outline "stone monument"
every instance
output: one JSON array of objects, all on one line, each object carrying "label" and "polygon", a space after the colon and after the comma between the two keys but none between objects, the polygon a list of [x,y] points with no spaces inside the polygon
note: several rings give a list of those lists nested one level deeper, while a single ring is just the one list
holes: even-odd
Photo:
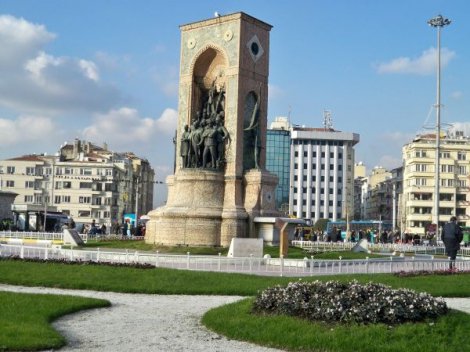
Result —
[{"label": "stone monument", "polygon": [[176,167],[174,175],[167,177],[168,197],[166,205],[149,212],[145,242],[166,245],[217,246],[229,246],[232,238],[256,238],[254,217],[277,215],[274,199],[274,190],[277,184],[277,177],[265,170],[269,55],[269,34],[272,26],[248,15],[240,12],[181,26],[181,51],[178,118],[176,141]]}]

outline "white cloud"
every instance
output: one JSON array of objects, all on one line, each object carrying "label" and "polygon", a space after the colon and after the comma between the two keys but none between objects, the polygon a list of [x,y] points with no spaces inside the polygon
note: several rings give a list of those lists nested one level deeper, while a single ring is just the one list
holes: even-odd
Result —
[{"label": "white cloud", "polygon": [[20,66],[24,63],[24,59],[33,56],[46,44],[55,38],[56,35],[47,31],[44,26],[31,23],[22,18],[18,18],[8,15],[0,15],[0,66],[8,65],[9,66]]},{"label": "white cloud", "polygon": [[451,93],[451,97],[454,99],[458,100],[462,98],[463,96],[463,92],[461,91],[455,91]]},{"label": "white cloud", "polygon": [[106,111],[124,101],[121,92],[113,86],[100,82],[98,66],[93,62],[82,58],[58,57],[48,54],[45,50],[45,45],[56,38],[55,34],[49,33],[44,26],[33,24],[23,19],[2,15],[0,19],[0,86],[0,105],[17,111],[38,114],[78,111],[94,112]]},{"label": "white cloud", "polygon": [[[437,66],[437,48],[431,48],[424,51],[420,56],[415,58],[405,57],[400,57],[384,63],[377,64],[376,69],[378,73],[396,73],[413,74],[426,75],[435,73]],[[441,67],[444,67],[457,55],[453,52],[446,48],[441,48]]]},{"label": "white cloud", "polygon": [[177,120],[177,111],[169,108],[165,109],[159,118],[155,119],[147,117],[141,117],[136,109],[124,107],[117,110],[112,110],[105,114],[98,114],[95,119],[93,124],[85,128],[82,133],[85,138],[92,141],[100,142],[105,141],[116,146],[114,148],[121,148],[125,149],[137,143],[149,143],[163,136],[169,136],[173,135],[176,128]]},{"label": "white cloud", "polygon": [[43,141],[48,136],[53,135],[57,128],[50,118],[37,116],[19,116],[16,120],[4,119],[0,119],[0,138],[2,146],[10,146],[30,143],[31,142]]}]

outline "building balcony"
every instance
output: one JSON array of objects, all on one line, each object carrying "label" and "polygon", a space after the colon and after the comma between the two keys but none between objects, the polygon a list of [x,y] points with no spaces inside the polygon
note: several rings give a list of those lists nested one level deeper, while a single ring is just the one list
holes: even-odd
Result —
[{"label": "building balcony", "polygon": [[408,214],[407,219],[407,220],[412,221],[431,221],[432,219],[432,214],[424,214],[414,213],[412,214]]},{"label": "building balcony", "polygon": [[406,206],[409,207],[432,207],[434,204],[432,200],[411,200],[406,202]]}]

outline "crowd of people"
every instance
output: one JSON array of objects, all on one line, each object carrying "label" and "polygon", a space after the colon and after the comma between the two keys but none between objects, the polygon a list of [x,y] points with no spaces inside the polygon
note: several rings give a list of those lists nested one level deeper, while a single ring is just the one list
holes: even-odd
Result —
[{"label": "crowd of people", "polygon": [[91,224],[84,224],[81,231],[84,234],[88,234],[89,236],[104,235],[109,235],[122,236],[128,238],[145,236],[146,227],[145,223],[139,222],[136,227],[133,221],[132,223],[129,219],[127,219],[121,223],[117,222],[119,221],[114,222],[109,230],[105,224],[98,226],[93,219]]}]

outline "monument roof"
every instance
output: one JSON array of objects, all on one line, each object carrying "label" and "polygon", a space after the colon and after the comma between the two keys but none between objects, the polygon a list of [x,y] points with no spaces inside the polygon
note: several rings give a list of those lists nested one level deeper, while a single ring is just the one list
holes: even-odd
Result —
[{"label": "monument roof", "polygon": [[180,25],[180,28],[182,31],[189,30],[204,26],[226,22],[232,21],[234,20],[243,19],[249,22],[255,22],[263,26],[269,31],[273,26],[267,23],[247,14],[243,12],[237,12],[232,14],[222,15],[216,15],[215,17],[204,20],[194,22],[186,24]]}]

